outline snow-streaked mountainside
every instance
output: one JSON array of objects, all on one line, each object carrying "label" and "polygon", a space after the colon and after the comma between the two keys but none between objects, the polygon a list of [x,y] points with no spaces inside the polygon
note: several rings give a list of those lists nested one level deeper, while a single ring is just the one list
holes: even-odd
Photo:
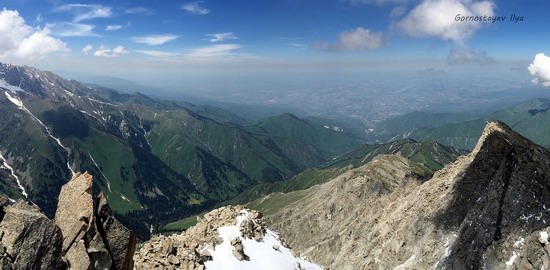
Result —
[{"label": "snow-streaked mountainside", "polygon": [[206,108],[179,101],[162,101],[139,94],[122,94],[114,90],[95,85],[86,85],[73,80],[66,80],[52,73],[28,67],[0,63],[0,153],[11,170],[0,173],[0,191],[14,199],[27,195],[29,200],[36,203],[49,217],[53,215],[61,186],[77,171],[87,171],[94,176],[98,190],[103,191],[113,210],[124,223],[146,236],[152,226],[156,228],[168,222],[205,211],[218,203],[229,199],[257,184],[288,179],[307,168],[323,164],[334,156],[350,150],[360,142],[349,134],[326,129],[287,115],[264,120],[261,125],[241,126],[230,121],[239,118],[229,112],[210,107]]},{"label": "snow-streaked mountainside", "polygon": [[303,258],[294,255],[290,248],[283,239],[267,227],[261,213],[239,206],[225,206],[205,214],[203,218],[198,218],[198,223],[181,234],[173,234],[168,236],[158,235],[147,241],[136,252],[134,258],[135,270],[150,269],[160,264],[167,269],[197,269],[222,270],[322,270],[323,268]]}]

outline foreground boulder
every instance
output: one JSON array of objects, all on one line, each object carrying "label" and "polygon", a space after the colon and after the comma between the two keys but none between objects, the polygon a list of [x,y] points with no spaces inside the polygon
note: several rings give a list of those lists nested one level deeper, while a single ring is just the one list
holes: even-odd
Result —
[{"label": "foreground boulder", "polygon": [[63,252],[71,269],[133,269],[132,258],[137,240],[134,234],[115,219],[105,197],[101,193],[95,201],[93,195],[93,177],[87,173],[82,174],[78,173],[66,184],[61,189],[55,221],[63,233]]},{"label": "foreground boulder", "polygon": [[0,193],[0,269],[61,269],[85,270],[92,269],[133,269],[133,256],[137,240],[133,232],[128,229],[115,219],[105,197],[100,193],[98,198],[94,199],[93,192],[93,180],[91,175],[78,173],[67,183],[63,186],[59,198],[58,208],[55,217],[55,221],[49,220],[35,204],[21,200],[10,206],[10,199],[4,195]]},{"label": "foreground boulder", "polygon": [[0,269],[64,269],[65,265],[62,259],[62,237],[61,230],[50,220],[45,216],[37,206],[29,204],[20,199],[18,202],[13,205],[4,208],[5,214],[0,224],[0,236],[1,240],[0,253]]}]

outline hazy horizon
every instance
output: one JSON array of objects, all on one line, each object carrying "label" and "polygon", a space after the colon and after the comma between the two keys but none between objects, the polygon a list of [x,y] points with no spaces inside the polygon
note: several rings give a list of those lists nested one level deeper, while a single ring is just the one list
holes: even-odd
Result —
[{"label": "hazy horizon", "polygon": [[55,72],[63,76],[101,84],[101,76],[124,79],[136,84],[157,88],[175,95],[181,93],[214,100],[257,105],[282,105],[300,109],[311,115],[342,113],[371,121],[378,120],[372,114],[394,114],[417,110],[453,111],[470,110],[491,110],[536,97],[547,97],[545,86],[550,85],[550,59],[543,45],[550,41],[550,36],[544,35],[549,7],[539,0],[526,5],[519,1],[428,0],[414,1],[384,0],[286,1],[171,1],[152,4],[147,1],[95,1],[87,4],[76,1],[32,3],[19,0],[4,4],[4,9],[0,13],[0,22],[9,27],[0,29],[0,34],[7,38],[0,45],[4,49],[0,61],[27,65]]}]

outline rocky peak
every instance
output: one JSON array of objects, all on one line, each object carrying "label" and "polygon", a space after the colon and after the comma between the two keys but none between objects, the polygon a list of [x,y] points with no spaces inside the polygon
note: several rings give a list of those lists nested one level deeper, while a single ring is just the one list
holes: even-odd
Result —
[{"label": "rocky peak", "polygon": [[[358,187],[367,186],[361,178],[346,181],[350,171],[321,186],[313,187],[299,200],[269,217],[273,224],[291,243],[299,252],[305,252],[317,262],[339,269],[470,269],[550,269],[550,245],[548,241],[550,218],[550,153],[514,131],[504,123],[495,121],[488,123],[474,151],[440,170],[429,180],[417,185],[399,185],[387,192],[377,193],[357,193]],[[390,171],[383,182],[395,184],[399,174]],[[374,179],[384,179],[384,174],[373,174]],[[367,165],[374,167],[376,160]]]},{"label": "rocky peak", "polygon": [[506,256],[511,257],[512,249],[495,248],[523,239],[533,232],[547,227],[550,205],[550,153],[545,149],[533,143],[513,130],[504,123],[495,121],[488,123],[476,147],[468,157],[458,161],[458,167],[439,176],[443,179],[445,175],[454,175],[453,189],[446,206],[437,212],[434,219],[437,225],[444,230],[457,232],[457,239],[453,245],[453,251],[444,262],[448,267],[477,266],[489,265],[496,268],[505,266],[494,257]]},{"label": "rocky peak", "polygon": [[486,125],[472,153],[474,156],[478,153],[483,150],[488,151],[492,151],[512,146],[517,147],[525,147],[535,144],[529,141],[529,140],[513,130],[506,124],[500,121],[489,121]]}]

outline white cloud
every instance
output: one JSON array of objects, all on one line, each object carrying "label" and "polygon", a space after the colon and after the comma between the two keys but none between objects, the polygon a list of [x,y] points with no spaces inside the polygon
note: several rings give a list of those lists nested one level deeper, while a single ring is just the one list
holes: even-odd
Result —
[{"label": "white cloud", "polygon": [[32,59],[41,58],[45,56],[50,53],[58,51],[63,51],[68,52],[69,50],[66,46],[66,44],[60,40],[54,38],[49,35],[50,33],[49,29],[45,28],[35,32],[30,36],[24,39],[20,45],[16,53],[19,57],[23,58]]},{"label": "white cloud", "polygon": [[398,6],[394,8],[393,8],[390,13],[390,18],[396,18],[400,17],[405,14],[406,10],[407,9],[403,6]]},{"label": "white cloud", "polygon": [[379,48],[382,44],[382,36],[381,32],[373,32],[368,29],[366,29],[359,27],[354,30],[350,31],[346,31],[340,34],[337,42],[333,46],[334,49],[341,51],[349,51],[370,49]]},{"label": "white cloud", "polygon": [[81,51],[82,51],[83,54],[86,55],[94,48],[92,46],[88,44],[89,45],[84,46]]},{"label": "white cloud", "polygon": [[129,8],[124,11],[124,14],[135,14],[148,15],[146,16],[152,15],[155,13],[149,9],[142,7],[132,7],[134,8]]},{"label": "white cloud", "polygon": [[357,51],[371,49],[375,49],[381,47],[382,43],[382,32],[374,32],[368,29],[358,27],[358,28],[340,33],[336,42],[330,45],[328,42],[318,42],[311,45],[312,48],[316,49],[320,49],[334,51]]},{"label": "white cloud", "polygon": [[42,58],[51,53],[56,52],[68,52],[69,50],[64,42],[50,36],[50,30],[47,26],[42,29],[34,29],[27,25],[24,20],[17,11],[3,9],[0,13],[0,44],[0,58],[15,57],[23,59],[33,59]]},{"label": "white cloud", "polygon": [[535,57],[532,63],[529,65],[528,70],[533,78],[532,83],[536,84],[540,84],[546,87],[550,87],[550,58],[543,53],[538,53]]},{"label": "white cloud", "polygon": [[105,28],[106,31],[115,31],[119,30],[123,28],[129,27],[131,24],[131,22],[126,23],[128,24],[122,25],[107,25]]},{"label": "white cloud", "polygon": [[128,52],[124,47],[120,45],[114,48],[115,49],[106,48],[106,47],[102,45],[99,49],[94,52],[94,56],[101,57],[119,57],[124,54],[127,54]]},{"label": "white cloud", "polygon": [[114,31],[122,29],[124,27],[121,25],[107,25],[105,29],[107,31]]},{"label": "white cloud", "polygon": [[495,62],[495,61],[492,57],[488,55],[486,51],[475,51],[470,48],[466,47],[459,47],[461,48],[456,48],[450,51],[449,55],[447,56],[447,60],[450,65],[465,64],[471,63],[478,64],[487,64]]},{"label": "white cloud", "polygon": [[55,11],[64,12],[70,12],[74,14],[73,22],[77,23],[81,21],[94,19],[97,18],[108,18],[113,16],[112,8],[100,5],[78,4],[63,4],[54,9]]},{"label": "white cloud", "polygon": [[214,44],[214,45],[196,48],[191,50],[189,54],[189,56],[197,58],[222,57],[225,56],[232,55],[234,51],[241,48],[241,46],[237,44]]},{"label": "white cloud", "polygon": [[221,42],[227,40],[233,40],[238,38],[231,32],[225,32],[223,33],[217,33],[209,34],[206,36],[211,36],[210,42],[214,43],[219,42]]},{"label": "white cloud", "polygon": [[181,54],[177,53],[163,51],[151,50],[135,50],[135,52],[155,57],[171,57],[178,56]]},{"label": "white cloud", "polygon": [[456,21],[455,18],[459,13],[462,16],[494,16],[495,5],[492,0],[479,1],[475,0],[424,0],[409,12],[402,20],[396,25],[408,35],[414,37],[434,36],[446,40],[451,40],[459,44],[463,44],[465,40],[472,36],[481,27],[483,22],[477,21]]},{"label": "white cloud", "polygon": [[293,47],[297,49],[295,50],[305,50],[308,46],[303,44],[291,42],[292,43],[289,43],[287,44]]},{"label": "white cloud", "polygon": [[195,2],[190,2],[184,3],[181,7],[181,8],[191,14],[200,15],[205,15],[210,13],[210,10],[209,10],[199,5],[203,2],[202,1],[199,1]]},{"label": "white cloud", "polygon": [[93,32],[94,26],[93,25],[76,23],[58,22],[60,23],[49,24],[45,25],[52,30],[53,34],[60,37],[83,37],[100,36]]},{"label": "white cloud", "polygon": [[164,35],[158,35],[140,36],[131,38],[132,42],[139,43],[149,45],[161,45],[176,39],[179,36],[170,34],[166,34]]}]

